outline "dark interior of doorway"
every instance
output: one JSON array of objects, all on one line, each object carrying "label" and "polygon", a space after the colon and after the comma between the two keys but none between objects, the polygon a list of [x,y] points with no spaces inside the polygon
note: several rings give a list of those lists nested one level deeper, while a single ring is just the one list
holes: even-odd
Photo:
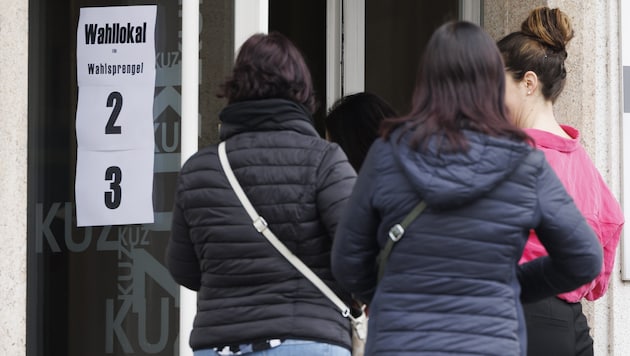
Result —
[{"label": "dark interior of doorway", "polygon": [[[401,114],[408,111],[419,59],[432,32],[442,23],[459,18],[459,0],[452,0],[435,2],[411,0],[365,0],[365,89],[382,97],[388,102]],[[320,105],[314,116],[317,130],[323,135],[323,118],[326,113],[325,103],[326,91],[326,1],[269,0],[269,30],[281,32],[293,41],[303,53],[310,68]]]},{"label": "dark interior of doorway", "polygon": [[311,73],[318,102],[318,108],[314,114],[315,127],[322,136],[324,135],[324,125],[323,120],[326,113],[325,103],[326,93],[326,1],[269,0],[269,31],[277,31],[288,37],[300,50],[304,56]]},{"label": "dark interior of doorway", "polygon": [[365,90],[379,95],[392,105],[400,115],[409,111],[411,96],[415,82],[418,65],[425,46],[434,30],[446,21],[459,19],[459,0],[436,1],[397,0],[365,0]]}]

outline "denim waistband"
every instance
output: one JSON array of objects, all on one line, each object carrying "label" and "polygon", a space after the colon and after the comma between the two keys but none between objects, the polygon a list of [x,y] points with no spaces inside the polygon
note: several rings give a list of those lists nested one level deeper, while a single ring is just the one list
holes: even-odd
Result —
[{"label": "denim waistband", "polygon": [[282,339],[270,339],[246,344],[228,345],[224,345],[217,347],[213,348],[215,352],[219,355],[223,356],[238,355],[244,354],[252,352],[261,351],[273,348],[281,345],[284,340]]}]

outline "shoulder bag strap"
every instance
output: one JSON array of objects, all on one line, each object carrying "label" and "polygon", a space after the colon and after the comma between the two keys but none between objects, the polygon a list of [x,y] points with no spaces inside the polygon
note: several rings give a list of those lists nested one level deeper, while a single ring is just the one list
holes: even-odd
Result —
[{"label": "shoulder bag strap", "polygon": [[403,220],[402,222],[393,226],[389,231],[389,238],[385,246],[378,255],[378,271],[377,280],[380,281],[384,273],[384,269],[394,244],[402,238],[405,232],[405,229],[420,215],[427,206],[424,200],[417,204],[414,208]]},{"label": "shoulder bag strap", "polygon": [[227,157],[225,145],[225,140],[219,144],[218,149],[219,159],[222,167],[232,187],[238,198],[250,217],[256,230],[264,235],[275,248],[299,271],[308,279],[329,299],[341,310],[341,314],[345,317],[353,318],[348,307],[344,303],[317,275],[296,256],[282,243],[268,227],[264,218],[259,215],[245,194],[232,170]]}]

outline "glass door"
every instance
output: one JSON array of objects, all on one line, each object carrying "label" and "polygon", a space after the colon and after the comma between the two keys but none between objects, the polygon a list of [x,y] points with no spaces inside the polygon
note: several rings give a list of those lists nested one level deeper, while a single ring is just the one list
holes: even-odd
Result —
[{"label": "glass door", "polygon": [[277,31],[288,37],[301,51],[306,61],[311,73],[318,101],[318,108],[314,115],[316,129],[323,135],[324,131],[323,121],[326,111],[326,51],[326,14],[327,8],[326,1],[269,0],[269,31]]},{"label": "glass door", "polygon": [[[329,64],[329,82],[336,80],[341,81],[338,86],[328,84],[335,98],[362,91],[370,91],[384,98],[401,114],[408,110],[418,64],[425,45],[433,31],[443,23],[450,20],[461,19],[481,24],[483,0],[452,0],[437,2],[406,0],[395,1],[381,0],[328,0],[329,30],[328,40]],[[334,67],[334,63],[340,63],[339,70]]]},{"label": "glass door", "polygon": [[[181,2],[170,0],[141,1],[137,0],[109,0],[106,5],[97,0],[30,0],[29,5],[29,118],[28,177],[27,356],[178,355],[180,342],[187,344],[188,334],[179,336],[179,315],[180,299],[179,286],[172,280],[164,262],[166,245],[169,237],[175,183],[180,167],[181,135]],[[77,227],[74,191],[77,149],[75,126],[77,103],[76,53],[77,29],[80,9],[84,7],[143,5],[158,5],[155,30],[156,68],[153,108],[154,149],[153,190],[154,224]],[[208,20],[201,31],[205,46],[200,53],[202,73],[205,66],[203,83],[214,82],[223,77],[233,58],[233,1],[206,1],[202,12]],[[214,95],[208,94],[213,98],[202,104],[208,117],[218,111]]]},{"label": "glass door", "polygon": [[419,60],[426,44],[433,31],[443,23],[447,21],[459,18],[459,0],[439,1],[431,1],[399,0],[395,1],[381,0],[366,0],[365,5],[365,90],[379,95],[393,106],[399,114],[409,111],[410,100],[415,81]]},{"label": "glass door", "polygon": [[401,113],[407,110],[419,60],[425,45],[433,31],[446,20],[463,19],[480,23],[482,0],[451,0],[439,2],[408,0],[331,0],[316,2],[299,2],[288,0],[269,0],[269,31],[279,31],[291,39],[303,53],[311,70],[321,107],[315,115],[315,120],[318,131],[323,132],[322,118],[333,102],[342,96],[361,91],[370,91],[382,97],[391,104]]},{"label": "glass door", "polygon": [[[179,289],[164,266],[164,254],[169,235],[174,186],[181,162],[180,155],[182,140],[197,140],[200,147],[217,141],[218,113],[225,103],[215,97],[218,86],[231,69],[239,28],[238,1],[224,0],[200,2],[200,41],[199,134],[195,137],[181,137],[181,1],[157,0],[148,3],[157,5],[156,37],[156,77],[153,114],[155,148],[153,182],[153,205],[155,224],[77,227],[74,190],[76,159],[75,119],[77,106],[76,49],[77,26],[80,8],[105,6],[99,0],[30,0],[29,5],[29,90],[27,352],[27,356],[179,355],[180,344],[187,345],[189,328],[180,333],[179,316],[182,304],[194,307],[195,300],[182,300]],[[283,32],[302,50],[310,67],[321,105],[315,116],[316,127],[323,134],[323,118],[329,105],[342,95],[364,90],[372,91],[388,100],[401,111],[406,109],[419,55],[430,32],[444,20],[461,17],[460,5],[473,1],[422,2],[410,0],[340,0],[312,1],[268,0],[268,29]],[[146,0],[111,0],[106,6],[146,5]]]}]

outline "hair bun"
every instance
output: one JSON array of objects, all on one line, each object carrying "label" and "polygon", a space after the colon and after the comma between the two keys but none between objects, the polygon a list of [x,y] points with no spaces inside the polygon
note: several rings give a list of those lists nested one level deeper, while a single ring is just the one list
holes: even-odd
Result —
[{"label": "hair bun", "polygon": [[541,43],[549,47],[557,52],[565,52],[566,45],[574,37],[574,32],[569,17],[563,12],[557,8],[553,9],[544,6],[532,10],[526,20],[522,23],[521,28],[522,33],[535,38]]}]

